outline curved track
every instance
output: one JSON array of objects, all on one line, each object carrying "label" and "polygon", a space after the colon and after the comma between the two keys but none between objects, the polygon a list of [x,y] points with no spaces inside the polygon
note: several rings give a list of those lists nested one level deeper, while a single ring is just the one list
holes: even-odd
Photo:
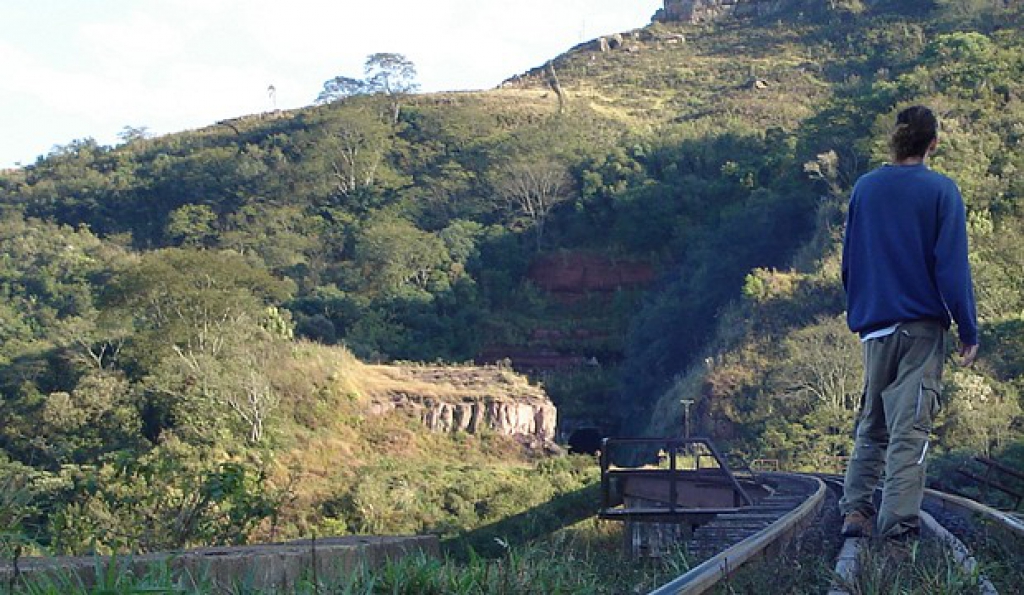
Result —
[{"label": "curved track", "polygon": [[[922,535],[928,539],[934,539],[950,552],[966,574],[976,573],[977,563],[968,549],[946,526],[956,524],[962,527],[973,522],[969,517],[979,515],[990,523],[1024,538],[1024,523],[1010,515],[965,498],[926,488],[921,514]],[[863,539],[847,538],[836,562],[835,573],[841,583],[852,584],[858,571],[859,551],[868,540]],[[998,591],[986,577],[978,575],[978,590],[983,595],[997,595]],[[821,476],[825,481],[842,491],[842,478],[838,476]],[[834,585],[828,595],[848,595],[848,591]],[[930,509],[935,515],[929,514]]]},{"label": "curved track", "polygon": [[944,516],[941,511],[962,518],[967,518],[973,515],[978,515],[992,523],[998,528],[1019,538],[1024,538],[1024,520],[1009,513],[995,509],[970,499],[955,495],[926,488],[924,508],[936,516]]},{"label": "curved track", "polygon": [[[784,544],[807,528],[812,523],[824,504],[828,491],[841,493],[842,481],[838,476],[776,473],[762,475],[775,489],[775,493],[757,504],[732,514],[723,514],[694,533],[693,551],[710,556],[703,563],[652,591],[648,595],[693,595],[706,592],[747,562],[780,551]],[[973,569],[975,563],[965,546],[942,525],[968,526],[981,517],[984,522],[1018,538],[1024,538],[1024,521],[1015,516],[986,506],[965,498],[927,489],[922,514],[922,523],[926,537],[938,540],[948,547],[967,570]],[[840,554],[836,568],[837,575],[848,580],[856,573],[857,547],[865,541],[849,539]],[[997,592],[982,576],[979,581],[979,593],[991,595]],[[835,588],[829,593],[842,594],[842,589]]]},{"label": "curved track", "polygon": [[737,513],[720,515],[714,522],[700,528],[693,536],[704,548],[729,543],[725,548],[693,569],[652,591],[650,595],[691,595],[705,592],[747,562],[767,552],[779,549],[813,520],[824,504],[827,487],[820,479],[807,475],[774,473],[762,475],[776,490],[774,494],[763,499],[755,506],[746,508]]}]

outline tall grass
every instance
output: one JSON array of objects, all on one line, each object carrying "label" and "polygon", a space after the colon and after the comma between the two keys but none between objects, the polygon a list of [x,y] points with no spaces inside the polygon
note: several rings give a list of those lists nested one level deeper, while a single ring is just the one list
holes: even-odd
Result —
[{"label": "tall grass", "polygon": [[0,585],[0,595],[128,595],[142,593],[193,595],[212,593],[229,593],[233,595],[439,595],[604,595],[647,591],[690,568],[685,552],[681,550],[661,561],[639,564],[624,558],[620,548],[621,527],[591,520],[557,533],[548,539],[519,547],[502,544],[504,554],[491,560],[471,552],[467,560],[458,561],[448,556],[440,558],[419,554],[388,562],[377,568],[362,566],[349,573],[324,576],[306,575],[296,584],[285,589],[260,589],[242,578],[232,585],[214,585],[207,577],[175,576],[167,566],[156,567],[143,576],[136,576],[125,561],[113,561],[97,570],[98,584],[89,587],[70,572],[57,572],[21,581],[12,588]]},{"label": "tall grass", "polygon": [[1024,589],[1024,538],[1010,534],[1006,531],[987,526],[984,520],[976,517],[975,524],[978,529],[964,539],[965,543],[980,562],[985,576],[989,578],[1000,593],[1012,593]]},{"label": "tall grass", "polygon": [[892,593],[911,595],[974,595],[978,593],[979,575],[977,570],[970,572],[963,570],[951,552],[939,542],[932,540],[925,540],[904,546],[885,543],[873,543],[868,547],[862,549],[858,562],[858,573],[851,583],[843,586],[853,595],[886,595]]},{"label": "tall grass", "polygon": [[174,572],[168,563],[151,565],[143,575],[137,574],[129,558],[112,557],[106,561],[98,558],[93,573],[95,581],[87,581],[71,570],[57,569],[20,576],[0,586],[0,595],[82,595],[195,594],[216,592],[214,586],[205,576],[196,577],[187,572]]}]

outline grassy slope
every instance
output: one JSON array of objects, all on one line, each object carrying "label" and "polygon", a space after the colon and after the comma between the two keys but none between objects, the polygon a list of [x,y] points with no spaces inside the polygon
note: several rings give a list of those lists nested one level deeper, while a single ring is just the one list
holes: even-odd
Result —
[{"label": "grassy slope", "polygon": [[[635,129],[650,131],[677,123],[697,134],[725,127],[736,117],[765,130],[774,126],[791,129],[813,114],[831,92],[823,74],[827,55],[806,38],[817,29],[813,25],[795,26],[791,22],[752,26],[748,21],[733,21],[709,26],[695,26],[676,23],[656,24],[635,32],[636,38],[628,36],[623,48],[603,53],[585,44],[553,60],[561,84],[573,104],[580,104]],[[517,91],[501,90],[497,93],[521,92],[518,88],[544,89],[548,82],[542,68],[508,84]],[[753,87],[754,80],[763,80],[768,86],[759,90]]]},{"label": "grassy slope", "polygon": [[537,458],[514,439],[488,432],[447,434],[427,432],[418,420],[398,410],[378,416],[372,412],[372,401],[400,393],[441,400],[490,399],[546,399],[542,390],[520,375],[500,368],[463,366],[369,365],[361,363],[344,349],[301,342],[294,347],[293,356],[275,369],[273,383],[283,389],[276,444],[272,484],[280,489],[288,486],[291,495],[282,512],[278,535],[307,535],[313,530],[330,533],[356,532],[399,533],[434,531],[445,533],[473,528],[525,510],[557,495],[579,489],[592,480],[592,465],[583,460],[537,469]]}]

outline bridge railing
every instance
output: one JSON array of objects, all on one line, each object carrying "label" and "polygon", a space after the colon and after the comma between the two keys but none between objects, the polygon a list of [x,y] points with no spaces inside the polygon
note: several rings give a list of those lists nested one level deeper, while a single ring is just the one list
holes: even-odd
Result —
[{"label": "bridge railing", "polygon": [[[753,504],[753,500],[731,471],[727,460],[708,438],[693,437],[689,438],[608,438],[603,441],[600,455],[601,477],[601,510],[599,514],[602,518],[621,518],[651,516],[670,517],[717,509],[733,508]],[[619,508],[626,500],[628,495],[657,505]]]}]

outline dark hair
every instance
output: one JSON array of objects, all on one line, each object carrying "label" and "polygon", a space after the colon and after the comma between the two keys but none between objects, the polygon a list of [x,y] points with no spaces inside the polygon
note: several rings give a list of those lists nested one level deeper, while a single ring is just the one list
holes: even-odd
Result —
[{"label": "dark hair", "polygon": [[924,156],[933,140],[937,139],[938,127],[938,121],[934,114],[929,108],[922,106],[913,106],[900,111],[896,119],[896,124],[890,139],[890,148],[895,161],[901,161],[908,158]]}]

